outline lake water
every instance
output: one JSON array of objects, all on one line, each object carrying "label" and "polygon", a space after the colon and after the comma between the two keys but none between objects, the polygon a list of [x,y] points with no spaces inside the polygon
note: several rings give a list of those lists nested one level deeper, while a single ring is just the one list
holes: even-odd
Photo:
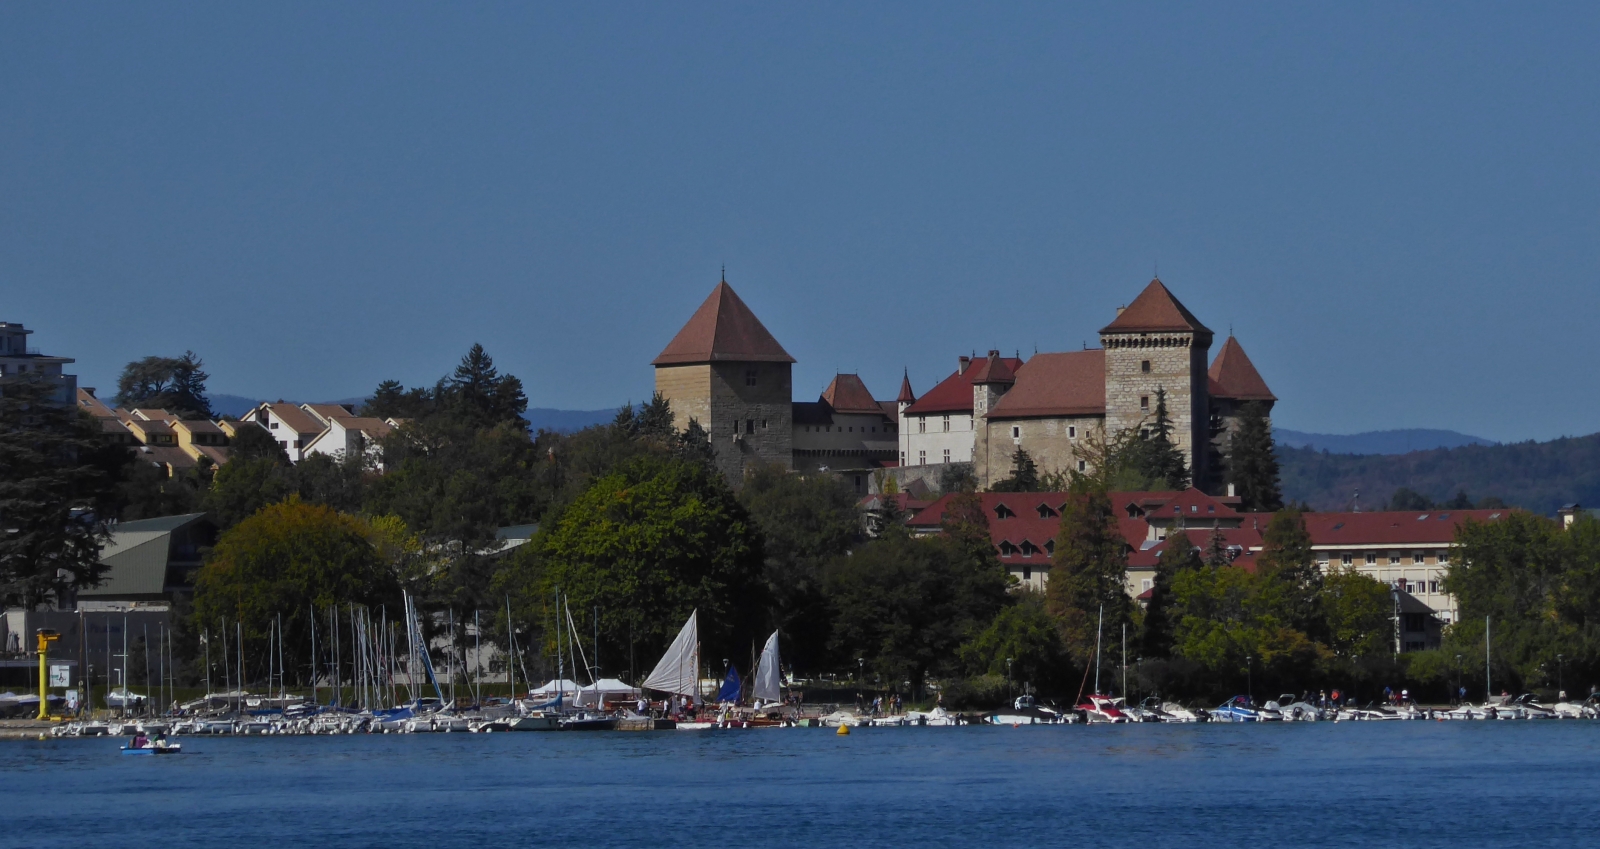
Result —
[{"label": "lake water", "polygon": [[661,846],[717,843],[732,846],[941,846],[1226,847],[1354,846],[1574,846],[1600,839],[1600,721],[1521,721],[1011,728],[861,729],[844,738],[827,729],[628,733],[528,733],[266,738],[184,738],[184,755],[134,759],[117,754],[118,740],[90,739],[0,743],[0,845],[33,847],[258,846]]}]

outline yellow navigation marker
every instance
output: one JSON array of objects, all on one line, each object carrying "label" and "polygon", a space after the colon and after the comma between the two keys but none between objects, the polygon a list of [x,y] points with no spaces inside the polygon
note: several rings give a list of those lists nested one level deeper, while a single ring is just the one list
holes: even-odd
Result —
[{"label": "yellow navigation marker", "polygon": [[39,709],[36,719],[43,720],[48,718],[47,696],[48,692],[47,686],[48,682],[46,657],[49,644],[58,640],[60,635],[57,631],[50,629],[38,629],[37,634],[37,645],[39,657]]},{"label": "yellow navigation marker", "polygon": [[836,733],[839,736],[847,736],[850,734],[849,727],[846,725],[841,723],[838,727]]}]

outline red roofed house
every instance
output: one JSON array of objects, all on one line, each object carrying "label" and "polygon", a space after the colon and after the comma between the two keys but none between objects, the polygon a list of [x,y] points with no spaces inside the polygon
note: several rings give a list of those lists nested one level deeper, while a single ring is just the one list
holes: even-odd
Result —
[{"label": "red roofed house", "polygon": [[894,464],[897,454],[896,448],[898,413],[895,403],[875,401],[858,374],[837,374],[817,401],[793,403],[793,466],[800,470],[823,470],[843,473],[847,481],[853,481],[858,493],[866,494],[869,470]]},{"label": "red roofed house", "polygon": [[1009,476],[1016,447],[1024,448],[1043,471],[1086,470],[1090,460],[1083,440],[1094,430],[1145,430],[1151,422],[1160,389],[1165,391],[1176,442],[1199,483],[1211,485],[1222,435],[1213,440],[1212,433],[1226,434],[1244,403],[1258,401],[1270,408],[1276,400],[1236,339],[1228,338],[1214,363],[1206,366],[1213,335],[1159,280],[1154,280],[1100,332],[1101,349],[1037,354],[1025,362],[991,351],[988,358],[969,363],[966,357],[956,372],[902,410],[901,464],[908,466],[971,461],[981,489]]}]

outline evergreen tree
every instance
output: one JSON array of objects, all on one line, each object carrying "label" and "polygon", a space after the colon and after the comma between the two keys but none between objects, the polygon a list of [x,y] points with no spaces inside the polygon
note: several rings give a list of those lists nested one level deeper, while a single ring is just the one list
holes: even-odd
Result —
[{"label": "evergreen tree", "polygon": [[1073,495],[1064,507],[1047,589],[1048,606],[1061,623],[1063,638],[1068,651],[1079,664],[1093,663],[1097,625],[1102,608],[1107,635],[1117,633],[1123,624],[1131,621],[1131,602],[1125,590],[1127,546],[1108,495],[1100,490]]},{"label": "evergreen tree", "polygon": [[456,412],[477,427],[490,427],[508,425],[525,431],[528,425],[522,415],[527,409],[527,400],[520,380],[512,375],[500,375],[482,345],[475,343],[443,386]]},{"label": "evergreen tree", "polygon": [[397,380],[385,380],[380,383],[370,398],[363,404],[359,411],[362,416],[384,419],[394,418],[409,419],[419,419],[434,411],[434,395],[429,389],[421,387],[408,390]]},{"label": "evergreen tree", "polygon": [[1227,460],[1229,483],[1233,484],[1245,510],[1256,512],[1270,512],[1283,508],[1278,462],[1275,454],[1270,423],[1264,406],[1259,402],[1248,402],[1241,409],[1236,428],[1230,439]]},{"label": "evergreen tree", "polygon": [[640,408],[637,420],[638,434],[647,438],[670,439],[675,436],[673,411],[668,400],[659,392],[654,392],[650,401]]},{"label": "evergreen tree", "polygon": [[717,469],[715,451],[708,432],[702,427],[696,418],[690,418],[684,430],[677,438],[677,456],[687,461],[699,464],[713,471]]},{"label": "evergreen tree", "polygon": [[1213,568],[1232,564],[1232,558],[1229,554],[1225,540],[1219,529],[1213,529],[1208,538],[1204,552],[1201,557],[1204,564]]},{"label": "evergreen tree", "polygon": [[1281,612],[1289,625],[1305,633],[1315,636],[1320,632],[1318,602],[1323,586],[1322,574],[1315,562],[1311,539],[1300,510],[1284,509],[1274,513],[1263,534],[1263,548],[1257,559],[1257,572],[1277,590],[1281,601]]},{"label": "evergreen tree", "polygon": [[1191,478],[1189,469],[1182,452],[1173,441],[1174,428],[1169,415],[1164,388],[1158,387],[1156,394],[1157,401],[1153,422],[1146,439],[1135,445],[1138,466],[1145,477],[1164,481],[1167,488],[1180,490],[1188,488]]},{"label": "evergreen tree", "polygon": [[1173,582],[1182,571],[1204,566],[1200,553],[1184,530],[1178,528],[1168,536],[1163,550],[1158,560],[1151,595],[1145,613],[1140,643],[1142,656],[1146,658],[1161,658],[1171,655],[1175,631]]},{"label": "evergreen tree", "polygon": [[210,376],[203,370],[203,362],[190,350],[179,358],[151,356],[127,364],[119,378],[116,402],[126,408],[157,408],[166,410],[185,419],[211,418],[213,413],[206,395],[206,382]]},{"label": "evergreen tree", "polygon": [[58,386],[37,376],[26,375],[0,381],[0,604],[32,608],[50,601],[64,601],[75,588],[97,584],[106,567],[100,562],[100,548],[104,538],[103,519],[115,514],[116,480],[110,470],[120,467],[127,452],[119,448],[109,455],[95,422],[77,411],[72,399],[60,399]]},{"label": "evergreen tree", "polygon": [[1013,456],[1013,471],[1010,478],[997,482],[990,487],[992,492],[1011,492],[1026,493],[1039,491],[1040,478],[1036,464],[1028,453],[1019,445],[1015,450]]}]

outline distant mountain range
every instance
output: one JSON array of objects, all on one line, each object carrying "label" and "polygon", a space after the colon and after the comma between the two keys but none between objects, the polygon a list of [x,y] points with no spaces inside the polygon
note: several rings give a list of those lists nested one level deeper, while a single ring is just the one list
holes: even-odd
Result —
[{"label": "distant mountain range", "polygon": [[1425,429],[1406,429],[1375,431],[1344,435],[1309,433],[1274,427],[1274,438],[1278,445],[1339,454],[1372,455],[1396,455],[1442,448],[1457,448],[1472,445],[1496,445],[1494,441],[1449,430]]},{"label": "distant mountain range", "polygon": [[[614,419],[618,408],[595,410],[565,410],[546,408],[531,408],[523,414],[535,432],[542,430],[564,433],[571,433],[596,424],[608,423]],[[265,400],[220,393],[209,393],[207,397],[216,415],[238,417],[253,409]],[[358,408],[368,400],[365,396],[359,396],[320,402],[342,404]]]}]

